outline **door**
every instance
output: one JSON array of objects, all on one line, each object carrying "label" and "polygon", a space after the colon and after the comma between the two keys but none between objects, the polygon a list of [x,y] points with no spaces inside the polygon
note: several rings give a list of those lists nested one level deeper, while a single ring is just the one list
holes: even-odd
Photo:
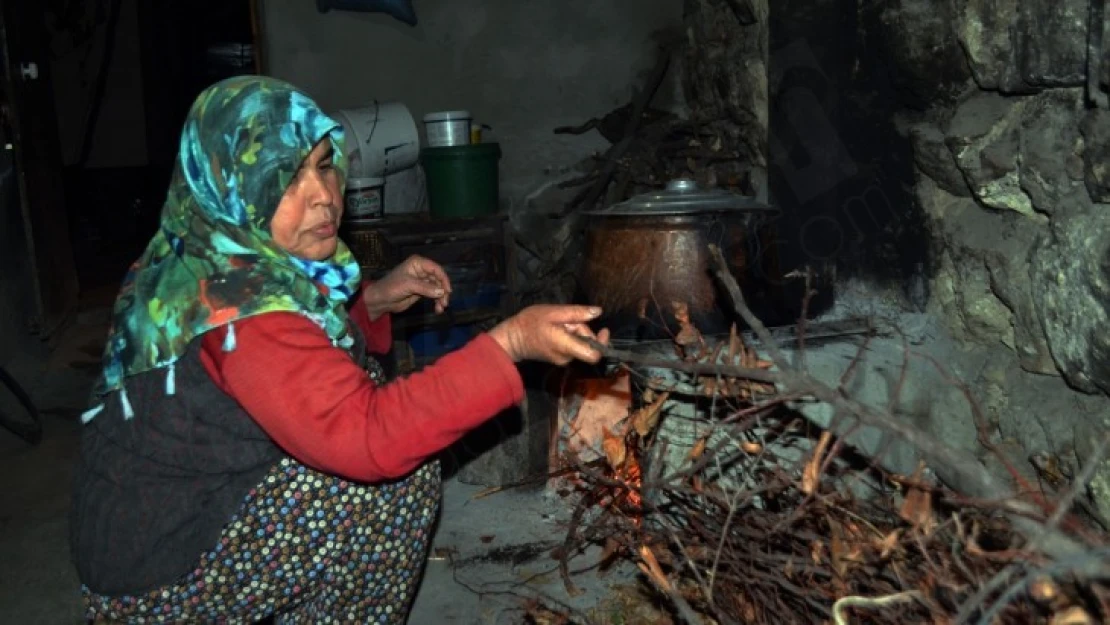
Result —
[{"label": "door", "polygon": [[15,167],[35,296],[34,317],[31,321],[32,328],[42,339],[50,339],[76,312],[78,297],[78,279],[71,245],[63,185],[62,158],[49,65],[48,46],[42,2],[0,1],[2,16],[0,27],[4,75],[4,93],[8,132],[15,154]]}]

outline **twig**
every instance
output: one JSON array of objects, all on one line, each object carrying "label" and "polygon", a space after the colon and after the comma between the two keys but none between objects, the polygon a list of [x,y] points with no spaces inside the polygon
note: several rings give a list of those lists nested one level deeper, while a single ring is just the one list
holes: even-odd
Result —
[{"label": "twig", "polygon": [[718,246],[711,244],[709,250],[716,266],[715,273],[722,282],[729,294],[735,309],[760,340],[770,354],[773,361],[782,369],[788,370],[792,368],[765,325],[754,315],[748,307],[739,286],[729,270],[727,261]]},{"label": "twig", "polygon": [[579,186],[587,183],[596,178],[596,172],[590,172],[588,174],[558,183],[556,186],[561,189],[566,189]]},{"label": "twig", "polygon": [[675,587],[673,580],[660,571],[647,564],[641,563],[640,567],[645,576],[657,590],[672,601],[681,619],[690,625],[702,625],[704,622]]},{"label": "twig", "polygon": [[706,591],[708,599],[712,605],[713,599],[713,593],[720,564],[721,557],[728,535],[729,527],[732,523],[733,517],[739,506],[739,496],[745,492],[739,488],[728,506],[728,512],[723,525],[720,538],[713,558],[712,567],[709,572],[709,583]]},{"label": "twig", "polygon": [[848,383],[854,376],[856,370],[863,359],[863,356],[867,351],[874,335],[869,335],[864,338],[849,364],[841,376],[838,385],[839,388],[845,388]]},{"label": "twig", "polygon": [[910,354],[931,363],[935,370],[949,383],[956,387],[962,394],[967,402],[972,414],[976,427],[979,443],[992,453],[997,460],[1005,469],[1017,486],[1018,493],[1026,493],[1047,515],[1050,508],[1046,500],[1036,492],[1035,488],[1022,476],[1005,455],[991,440],[988,421],[983,413],[982,409],[968,385],[949,373],[947,369],[931,355],[914,351]]},{"label": "twig", "polygon": [[[583,625],[592,625],[593,622],[588,615],[559,600],[533,589],[530,593],[520,593],[511,588],[501,589],[476,588],[461,580],[458,575],[459,569],[452,556],[449,560],[453,581],[457,584],[480,598],[486,595],[506,595],[533,601],[538,601],[542,603],[549,603],[557,606],[567,614],[573,615],[576,620]],[[510,585],[530,588],[527,583],[531,578],[521,581],[513,581]]]},{"label": "twig", "polygon": [[568,531],[562,547],[559,552],[559,571],[566,593],[572,597],[580,595],[582,591],[571,580],[569,568],[569,561],[575,546],[575,539],[579,525],[590,506],[595,502],[596,496],[592,493],[588,493],[577,505],[573,513],[568,527]]},{"label": "twig", "polygon": [[[864,424],[896,434],[919,451],[931,466],[947,483],[976,497],[1010,499],[1014,495],[1002,484],[970,453],[955,449],[938,441],[935,437],[908,422],[899,420],[885,412],[847,397],[841,389],[834,389],[812,377],[796,373],[775,344],[771,341],[769,332],[747,307],[739,287],[718,247],[710,244],[710,253],[716,265],[716,274],[732,298],[734,307],[763,342],[775,363],[780,369],[778,382],[784,392],[791,393],[804,392],[840,411],[846,411],[854,415]],[[1039,537],[1044,541],[1039,543],[1047,555],[1060,559],[1084,553],[1086,548],[1067,535],[1046,529],[1042,524],[1014,514],[1009,514],[1014,527],[1031,541]],[[1110,563],[1091,563],[1092,569],[1085,572],[1093,575],[1110,574]],[[1015,501],[1007,503],[1010,512],[1029,508],[1024,502]]]},{"label": "twig", "polygon": [[580,135],[585,133],[594,128],[599,124],[601,120],[597,118],[591,118],[591,119],[578,126],[561,126],[553,129],[553,134],[565,134]]},{"label": "twig", "polygon": [[[1110,558],[1110,549],[1101,549],[1068,558],[1037,570],[1032,571],[1007,590],[1003,595],[979,620],[980,625],[991,625],[995,616],[1007,605],[1028,585],[1029,579],[1037,575],[1045,575],[1057,577],[1067,574],[1081,573],[1094,567],[1093,563],[1103,563]],[[959,623],[964,621],[955,621]]]},{"label": "twig", "polygon": [[901,395],[904,388],[909,367],[910,355],[906,337],[903,333],[899,333],[902,341],[902,360],[899,377],[897,382],[890,394],[890,399],[887,410],[892,412],[896,411],[901,399]]},{"label": "twig", "polygon": [[[1056,529],[1071,507],[1076,498],[1084,489],[1101,462],[1110,444],[1110,435],[1103,437],[1065,495],[1059,502],[1056,509],[1044,525],[1044,534],[1035,538],[1023,551],[1031,554],[1041,549],[1043,539]],[[1023,568],[1023,563],[1015,563],[1000,572],[962,606],[957,616],[956,623],[963,623],[970,619],[971,615],[976,611],[991,593],[1004,585],[1018,572]],[[1001,608],[1000,604],[1005,598],[1005,596],[985,611],[989,615]],[[985,616],[982,620],[990,622]]]},{"label": "twig", "polygon": [[802,299],[801,312],[798,320],[797,327],[798,363],[798,368],[803,371],[806,369],[805,358],[806,348],[805,344],[806,326],[808,322],[809,307],[811,299],[815,292],[812,288],[812,269],[807,265],[805,269],[804,284],[805,288],[805,292]]},{"label": "twig", "polygon": [[769,370],[713,363],[691,362],[661,359],[629,351],[615,349],[585,337],[578,337],[582,340],[601,353],[603,357],[619,361],[623,363],[630,363],[650,367],[674,370],[697,375],[714,375],[746,379],[773,384],[779,380],[779,376],[774,372]]},{"label": "twig", "polygon": [[[1080,532],[1069,524],[1068,512],[1110,443],[1109,437],[1092,456],[1073,488],[1054,508],[1019,499],[970,452],[952,448],[912,422],[897,419],[886,404],[874,407],[850,398],[844,378],[826,383],[776,354],[775,369],[751,371],[719,364],[721,344],[709,344],[681,359],[660,360],[592,343],[609,358],[713,376],[726,391],[734,378],[763,376],[778,392],[762,406],[744,398],[726,400],[707,392],[694,417],[675,412],[671,417],[695,420],[690,431],[697,442],[677,465],[664,429],[624,437],[628,455],[643,469],[629,477],[618,467],[583,468],[584,506],[601,514],[585,517],[580,506],[560,555],[564,559],[589,544],[608,540],[607,553],[640,554],[636,564],[684,622],[846,622],[856,608],[859,620],[902,623],[906,614],[924,612],[931,621],[946,621],[949,609],[982,586],[989,587],[973,601],[972,617],[999,611],[1007,621],[1031,618],[1037,609],[1031,602],[1006,603],[1027,587],[1035,568],[1080,574],[1059,587],[1067,599],[1097,611],[1110,571],[1105,561],[1090,556],[1104,547],[1102,537]],[[894,475],[855,443],[870,428],[907,442],[942,479],[934,485]],[[937,509],[952,510],[952,517],[923,533],[909,529],[893,504],[892,482],[931,493]],[[823,452],[803,453],[798,443],[815,435],[804,425],[807,411],[771,411],[784,400],[794,409],[801,400],[828,403],[835,418],[829,423],[810,420],[828,438]],[[730,272],[715,267],[737,310],[767,349],[776,345],[748,308]],[[878,498],[859,500],[840,482],[843,476],[874,477]],[[866,464],[840,452],[845,445],[868,456]],[[711,379],[691,377],[683,385],[695,391]],[[809,460],[809,496],[798,487]],[[909,366],[904,358],[896,387],[902,387]],[[959,515],[974,524],[967,533]],[[920,604],[891,609],[898,601]],[[1006,572],[993,582],[986,582],[1002,568]]]},{"label": "twig", "polygon": [[921,601],[922,597],[920,592],[915,590],[898,593],[881,597],[870,598],[859,596],[852,596],[844,597],[836,601],[833,606],[833,618],[835,625],[849,625],[843,610],[850,608],[875,609],[912,601]]},{"label": "twig", "polygon": [[670,65],[671,53],[670,48],[661,48],[659,57],[651,74],[634,101],[631,115],[625,127],[622,139],[608,150],[605,156],[605,163],[597,179],[580,201],[589,209],[602,197],[618,165],[619,160],[632,144],[645,112],[662,82]]},{"label": "twig", "polygon": [[[1088,483],[1091,479],[1105,455],[1110,444],[1110,435],[1104,435],[1082,469],[1065,495],[1057,504],[1056,508],[1045,524],[1046,532],[1054,530],[1059,526],[1062,520],[1068,513],[1079,494],[1085,490]],[[1030,551],[1035,551],[1039,549],[1042,538],[1038,537]]]}]

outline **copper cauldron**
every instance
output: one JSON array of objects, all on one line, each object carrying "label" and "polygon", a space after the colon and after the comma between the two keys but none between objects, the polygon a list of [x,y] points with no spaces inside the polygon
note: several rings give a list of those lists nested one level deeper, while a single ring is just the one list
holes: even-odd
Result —
[{"label": "copper cauldron", "polygon": [[664,190],[635,197],[601,210],[587,212],[586,254],[580,282],[579,301],[602,306],[605,312],[598,325],[608,326],[616,337],[633,339],[662,338],[676,331],[676,306],[688,311],[691,321],[704,333],[725,332],[734,317],[726,296],[714,276],[709,244],[719,245],[754,312],[768,314],[776,304],[774,294],[778,268],[774,252],[772,228],[777,211],[753,198],[720,190],[702,190],[690,179],[672,180]]}]

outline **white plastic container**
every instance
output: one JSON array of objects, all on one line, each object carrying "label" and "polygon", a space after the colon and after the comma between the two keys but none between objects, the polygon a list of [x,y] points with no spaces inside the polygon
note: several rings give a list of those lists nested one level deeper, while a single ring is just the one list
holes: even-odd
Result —
[{"label": "white plastic container", "polygon": [[428,210],[425,175],[420,163],[402,171],[391,174],[385,177],[384,204],[383,214],[387,217],[393,215],[424,213]]},{"label": "white plastic container", "polygon": [[333,117],[344,126],[347,138],[345,150],[350,163],[349,177],[354,178],[379,178],[410,167],[418,161],[420,148],[419,132],[414,118],[406,106],[399,102],[377,102],[366,107],[338,111]]},{"label": "white plastic container", "polygon": [[347,181],[345,196],[345,204],[344,219],[356,221],[379,219],[384,216],[384,178],[352,178]]},{"label": "white plastic container", "polygon": [[447,147],[471,144],[471,133],[472,117],[469,111],[446,111],[442,112],[429,113],[423,117],[427,139],[427,147]]}]

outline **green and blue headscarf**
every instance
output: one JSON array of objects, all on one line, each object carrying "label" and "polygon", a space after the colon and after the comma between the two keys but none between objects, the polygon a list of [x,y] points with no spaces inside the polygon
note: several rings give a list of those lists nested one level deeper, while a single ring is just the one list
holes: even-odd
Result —
[{"label": "green and blue headscarf", "polygon": [[[166,393],[174,394],[174,365],[195,338],[215,328],[228,326],[224,350],[235,349],[234,321],[258,314],[281,311],[299,313],[315,321],[338,347],[350,346],[346,305],[360,281],[359,265],[342,241],[332,258],[319,262],[297,258],[280,248],[270,236],[270,222],[287,187],[310,152],[323,139],[333,142],[335,165],[342,181],[347,175],[342,125],[325,115],[309,97],[287,83],[267,77],[241,76],[219,82],[205,90],[195,101],[184,124],[177,162],[156,234],[126,275],[114,307],[112,325],[103,357],[103,372],[94,393],[101,399],[118,390],[125,418],[134,416],[124,386],[125,378],[156,369],[166,369]],[[86,423],[104,408],[102,403],[84,414]]]}]

